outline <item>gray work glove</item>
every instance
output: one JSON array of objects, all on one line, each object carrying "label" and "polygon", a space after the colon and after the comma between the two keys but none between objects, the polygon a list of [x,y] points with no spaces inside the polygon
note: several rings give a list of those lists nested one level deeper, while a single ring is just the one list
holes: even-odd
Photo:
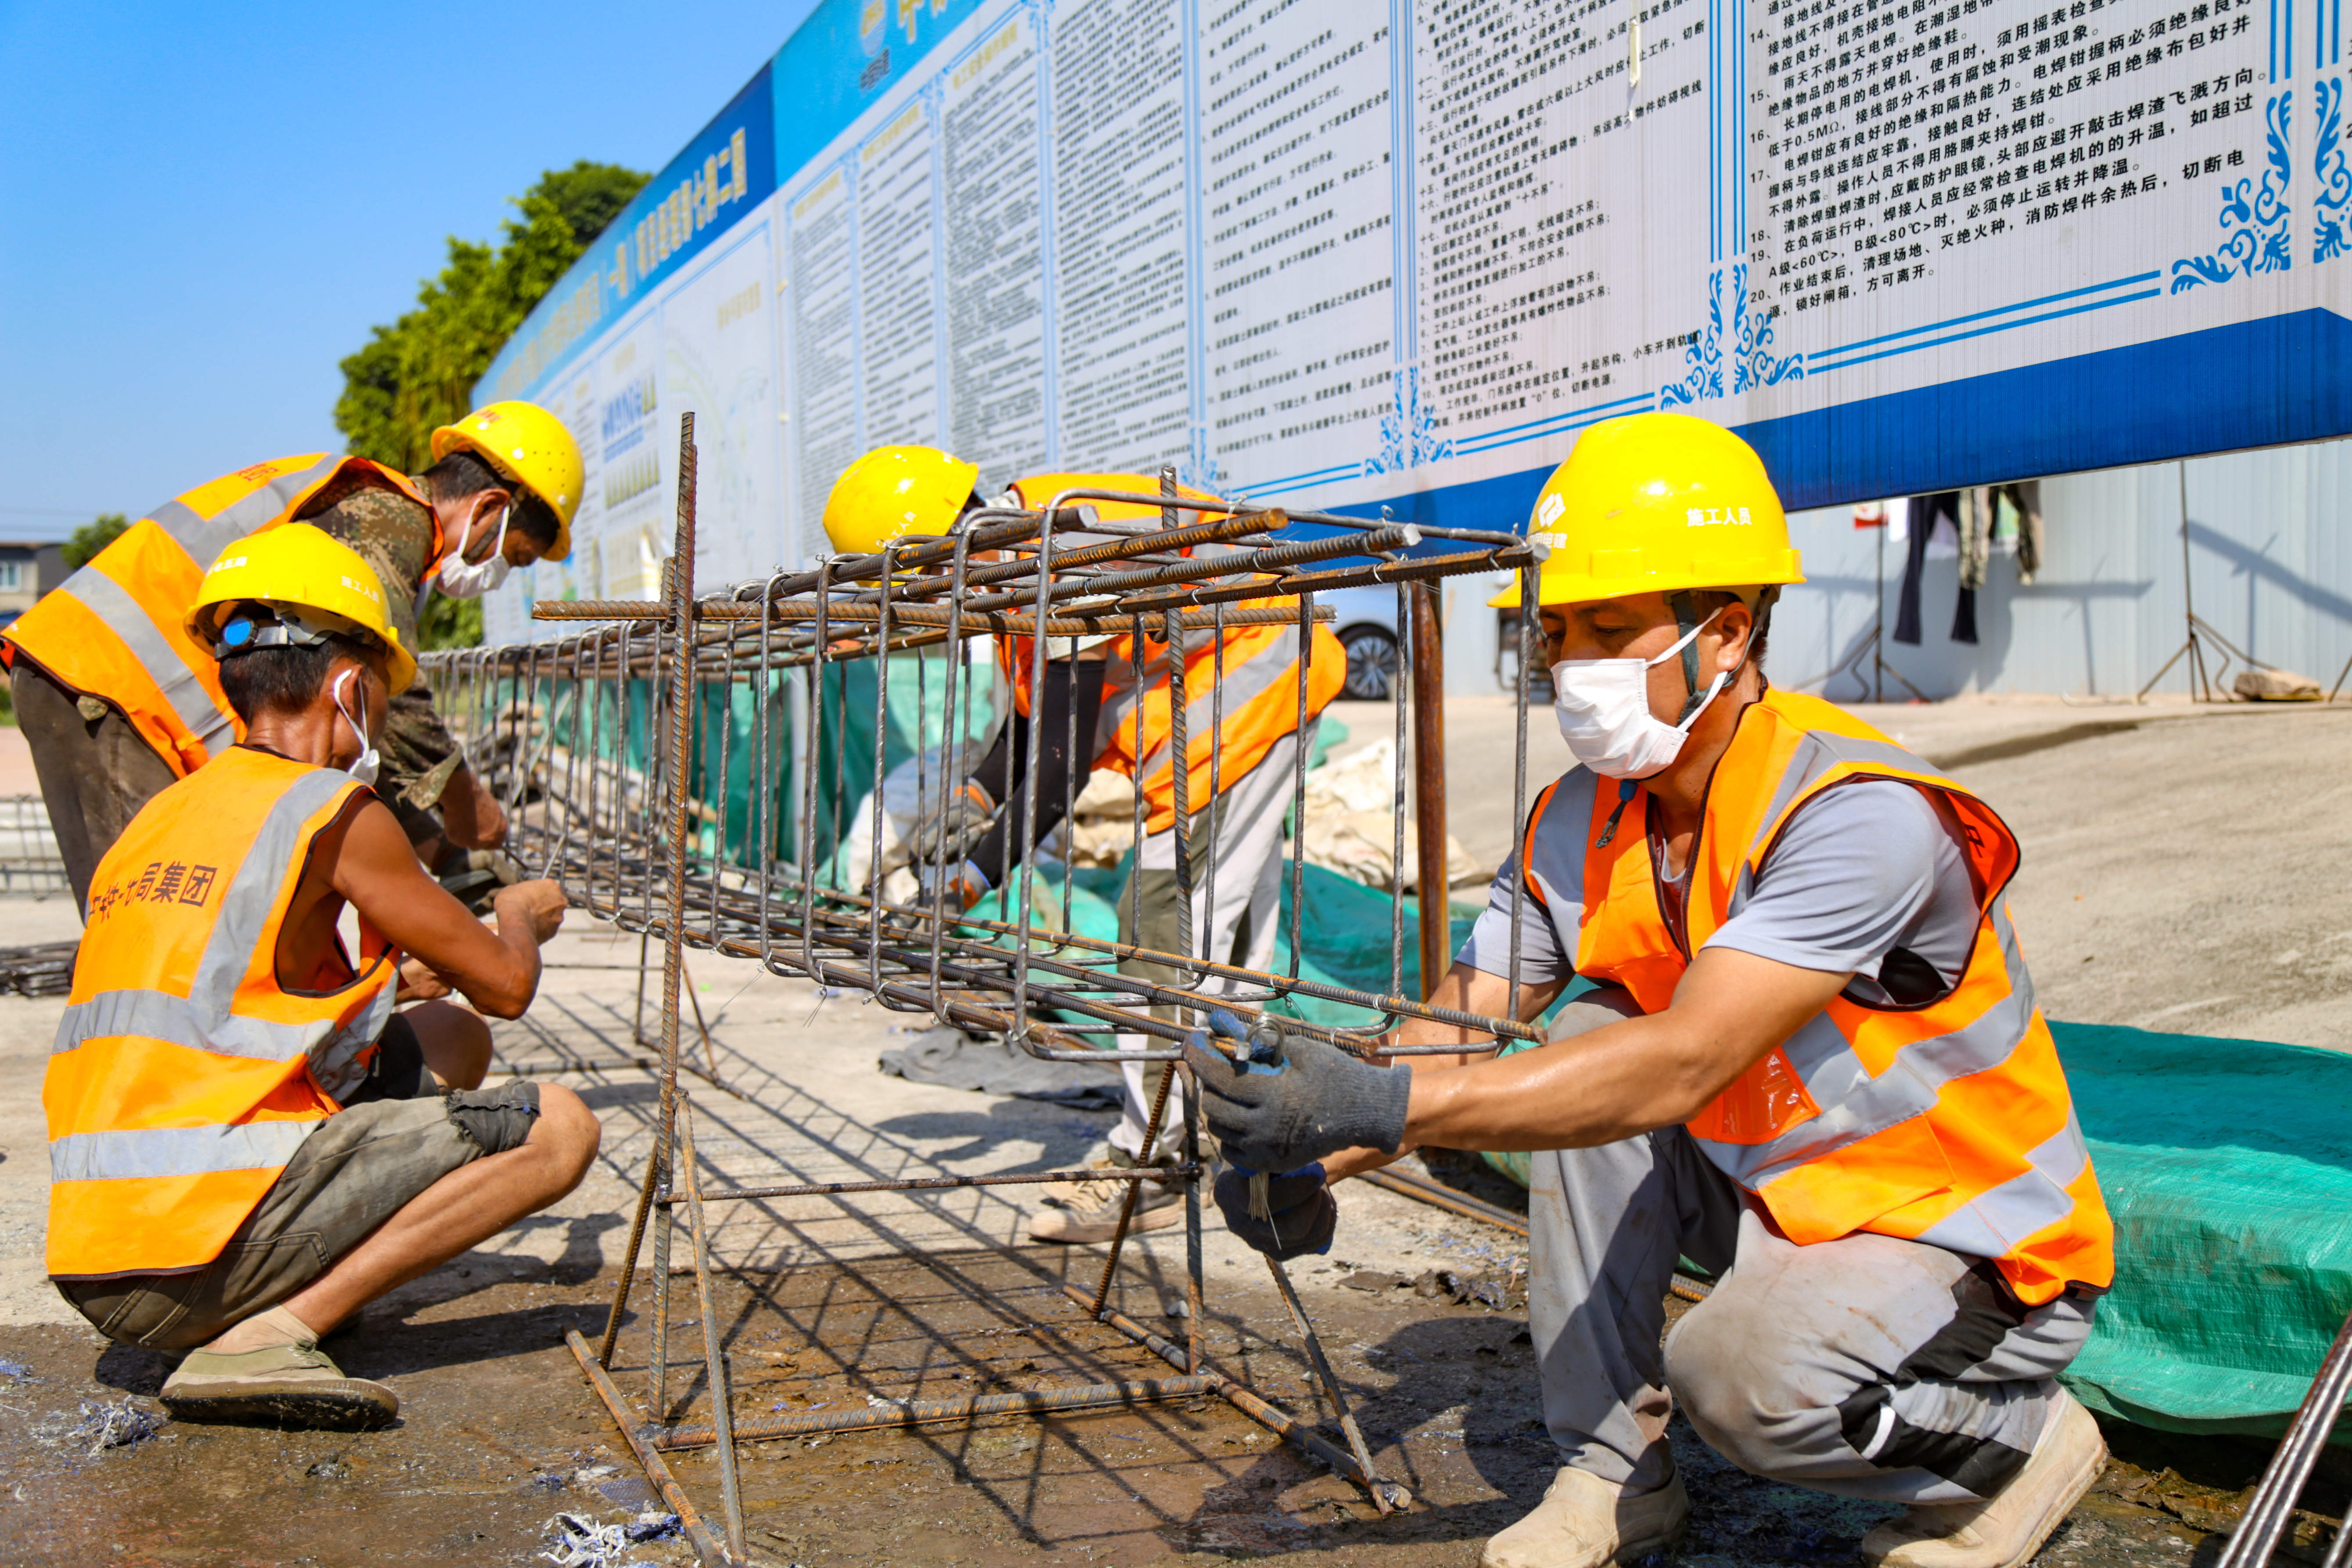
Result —
[{"label": "gray work glove", "polygon": [[982,843],[999,806],[980,784],[967,781],[944,791],[940,798],[926,803],[926,808],[901,838],[886,850],[876,866],[877,879],[913,864],[959,865]]},{"label": "gray work glove", "polygon": [[1278,1260],[1329,1251],[1339,1212],[1320,1164],[1259,1180],[1256,1173],[1230,1164],[1218,1174],[1213,1194],[1230,1231],[1251,1247]]},{"label": "gray work glove", "polygon": [[1393,1153],[1403,1143],[1412,1074],[1408,1068],[1370,1067],[1329,1045],[1306,1037],[1283,1039],[1275,1052],[1255,1051],[1259,1059],[1241,1064],[1193,1039],[1184,1048],[1202,1089],[1203,1116],[1230,1163],[1255,1172],[1296,1172],[1341,1150],[1365,1146]]}]

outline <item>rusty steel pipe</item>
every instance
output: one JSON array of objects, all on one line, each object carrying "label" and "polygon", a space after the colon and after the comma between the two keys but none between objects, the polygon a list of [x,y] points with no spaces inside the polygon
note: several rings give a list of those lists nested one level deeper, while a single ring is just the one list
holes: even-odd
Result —
[{"label": "rusty steel pipe", "polygon": [[1408,590],[1413,615],[1412,689],[1413,786],[1416,810],[1421,991],[1424,1000],[1432,994],[1450,965],[1451,940],[1448,865],[1448,826],[1444,715],[1444,671],[1443,629],[1434,584],[1423,584]]}]

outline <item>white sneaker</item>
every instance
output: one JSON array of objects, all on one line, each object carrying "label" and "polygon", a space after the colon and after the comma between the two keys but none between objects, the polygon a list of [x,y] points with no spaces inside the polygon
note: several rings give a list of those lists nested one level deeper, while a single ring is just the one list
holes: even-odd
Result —
[{"label": "white sneaker", "polygon": [[1630,1563],[1674,1545],[1684,1534],[1689,1517],[1688,1495],[1678,1474],[1660,1489],[1627,1497],[1622,1486],[1572,1468],[1561,1468],[1537,1509],[1488,1541],[1480,1559],[1481,1568],[1599,1568],[1613,1561]]},{"label": "white sneaker", "polygon": [[1859,1547],[1864,1561],[1887,1568],[2022,1568],[2100,1476],[2108,1454],[2092,1415],[2062,1390],[2054,1412],[2027,1464],[1995,1498],[1982,1501],[1916,1506],[1868,1533]]},{"label": "white sneaker", "polygon": [[1186,1217],[1181,1186],[1153,1180],[1136,1182],[1121,1180],[1083,1183],[1087,1190],[1033,1217],[1029,1236],[1035,1242],[1085,1245],[1108,1242],[1114,1236],[1130,1188],[1140,1188],[1129,1227],[1131,1236],[1182,1225]]}]

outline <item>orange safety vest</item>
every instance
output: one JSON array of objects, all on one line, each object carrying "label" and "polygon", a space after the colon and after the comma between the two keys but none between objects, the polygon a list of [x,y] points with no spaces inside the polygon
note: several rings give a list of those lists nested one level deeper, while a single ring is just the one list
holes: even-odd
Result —
[{"label": "orange safety vest", "polygon": [[[1213,765],[1216,783],[1228,791],[1262,762],[1282,739],[1299,731],[1297,629],[1294,625],[1232,627],[1221,639],[1210,628],[1188,632],[1183,638],[1188,808],[1196,813],[1210,805]],[[1104,701],[1096,731],[1100,746],[1093,764],[1137,778],[1147,805],[1147,834],[1168,832],[1175,821],[1169,645],[1147,631],[1137,677],[1137,641],[1131,632],[1113,638],[1107,650]],[[1078,488],[1157,493],[1158,479],[1130,474],[1053,474],[1019,479],[1010,489],[1023,505],[1043,508],[1064,490]],[[1338,696],[1345,682],[1346,653],[1330,628],[1318,624],[1312,637],[1305,716],[1310,722]],[[1000,637],[999,661],[1012,682],[1015,711],[1029,713],[1030,644],[1027,638]],[[1146,504],[1081,500],[1105,521],[1160,521],[1162,510]],[[1251,609],[1297,608],[1295,595],[1246,601]],[[1186,510],[1178,513],[1178,525],[1228,515]],[[1179,494],[1194,500],[1214,500],[1205,492],[1180,485]],[[1221,717],[1222,761],[1216,741]]]},{"label": "orange safety vest", "polygon": [[2072,1109],[2069,1089],[2000,895],[2020,860],[2016,838],[1984,801],[1882,733],[1819,698],[1773,690],[1746,709],[1711,781],[1691,854],[1683,946],[1664,918],[1646,828],[1649,792],[1637,788],[1606,845],[1599,843],[1621,801],[1617,784],[1577,769],[1544,791],[1528,820],[1528,883],[1581,977],[1624,986],[1646,1014],[1666,1009],[1693,953],[1747,902],[1763,862],[1795,811],[1827,790],[1865,779],[1907,782],[1948,803],[1960,831],[1982,910],[1974,949],[1956,988],[1917,1007],[1863,1005],[1845,993],[1749,1068],[1686,1126],[1709,1159],[1762,1201],[1789,1238],[1803,1246],[1861,1231],[1903,1237],[1992,1259],[2021,1300],[2039,1305],[2076,1283],[2104,1289],[2113,1279],[2113,1226]]},{"label": "orange safety vest", "polygon": [[[306,515],[306,504],[348,468],[429,507],[429,501],[409,479],[366,458],[310,454],[257,464],[201,486],[152,510],[17,619],[0,638],[0,663],[27,656],[66,687],[118,707],[178,776],[185,777],[245,733],[221,689],[211,649],[185,633],[181,621],[212,561],[232,541]],[[437,527],[431,563],[443,552]]]},{"label": "orange safety vest", "polygon": [[279,931],[317,838],[364,787],[341,773],[237,747],[154,796],[101,859],[93,878],[89,920],[44,1084],[52,1175],[47,1269],[54,1276],[84,1278],[189,1269],[210,1263],[260,1202],[301,1142],[363,1078],[393,1007],[395,953],[364,920],[359,966],[341,959],[315,991],[285,989],[275,973]]}]

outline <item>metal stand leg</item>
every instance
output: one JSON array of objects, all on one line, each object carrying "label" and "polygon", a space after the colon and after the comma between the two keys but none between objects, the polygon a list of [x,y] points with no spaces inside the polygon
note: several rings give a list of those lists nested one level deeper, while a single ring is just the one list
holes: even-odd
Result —
[{"label": "metal stand leg", "polygon": [[1350,1451],[1370,1480],[1368,1484],[1378,1510],[1384,1516],[1392,1510],[1383,1483],[1379,1480],[1363,1437],[1340,1385],[1281,1260],[1269,1255],[1265,1261],[1303,1341],[1317,1376],[1348,1440]]},{"label": "metal stand leg", "polygon": [[704,1330],[706,1363],[719,1458],[723,1516],[729,1550],[740,1555],[745,1549],[734,1440],[733,1415],[719,1323],[711,1293],[709,1252],[698,1173],[690,1102],[682,1095],[679,1101],[680,1170],[683,1175],[694,1254],[697,1299]]}]

